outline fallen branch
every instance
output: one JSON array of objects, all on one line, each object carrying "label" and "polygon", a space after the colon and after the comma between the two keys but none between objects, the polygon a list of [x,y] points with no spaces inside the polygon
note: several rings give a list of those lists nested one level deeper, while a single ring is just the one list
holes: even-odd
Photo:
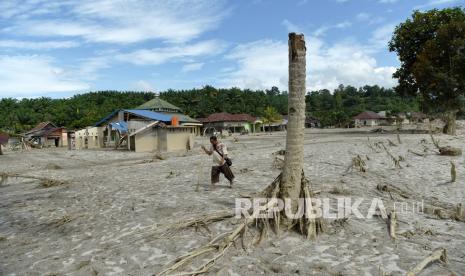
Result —
[{"label": "fallen branch", "polygon": [[[377,190],[384,192],[389,192],[391,195],[391,192],[393,192],[399,195],[404,198],[408,198],[410,197],[407,192],[404,191],[394,186],[386,184],[378,184],[377,186]],[[392,195],[391,196],[392,198]]]},{"label": "fallen branch", "polygon": [[440,261],[446,263],[447,261],[447,257],[446,250],[442,248],[438,249],[436,249],[433,253],[424,259],[411,270],[407,273],[407,276],[413,276],[417,275],[427,266],[431,263],[435,262],[436,261]]},{"label": "fallen branch", "polygon": [[4,184],[10,177],[22,178],[40,180],[40,185],[47,188],[49,187],[61,185],[68,184],[68,181],[58,180],[42,177],[32,176],[28,175],[24,175],[17,173],[0,173],[1,178],[0,183],[0,185]]},{"label": "fallen branch", "polygon": [[418,156],[425,157],[426,157],[426,154],[422,153],[419,153],[409,149],[408,152],[409,152]]}]

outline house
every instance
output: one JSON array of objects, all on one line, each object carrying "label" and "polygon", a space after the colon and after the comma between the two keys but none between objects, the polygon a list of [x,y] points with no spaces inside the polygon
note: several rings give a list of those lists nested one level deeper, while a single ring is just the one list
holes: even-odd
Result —
[{"label": "house", "polygon": [[385,124],[387,123],[387,118],[375,112],[371,111],[365,111],[353,117],[353,119],[355,122],[355,127],[359,127],[368,126],[370,127]]},{"label": "house", "polygon": [[180,121],[176,114],[171,115],[140,109],[123,109],[114,111],[93,126],[75,132],[76,146],[77,149],[113,148],[123,147],[136,152],[147,152],[160,151],[165,152],[191,149],[192,147],[196,126],[184,125]]},{"label": "house", "polygon": [[427,115],[421,112],[411,112],[410,117],[410,121],[413,123],[428,123],[429,121],[429,119]]},{"label": "house", "polygon": [[404,112],[400,112],[396,114],[394,119],[396,124],[403,125],[411,124],[407,114]]},{"label": "house", "polygon": [[35,127],[24,134],[25,138],[31,143],[40,147],[60,147],[68,145],[67,134],[66,129],[62,127],[58,127],[51,122],[41,122]]},{"label": "house", "polygon": [[254,117],[248,114],[232,114],[225,112],[215,113],[210,115],[206,118],[199,118],[198,120],[202,122],[203,124],[204,133],[210,133],[214,131],[218,131],[222,132],[225,131],[233,133],[247,133],[259,131],[263,121],[258,120]]},{"label": "house", "polygon": [[200,131],[203,124],[199,121],[188,116],[182,113],[182,110],[178,107],[168,102],[163,100],[157,96],[155,98],[135,108],[135,109],[140,110],[147,110],[151,111],[170,116],[177,116],[178,120],[182,126],[189,126],[193,127],[194,133],[196,135],[201,135]]},{"label": "house", "polygon": [[[281,131],[286,130],[288,121],[288,116],[283,116],[282,118],[278,120],[273,122],[265,123],[262,125],[262,129],[264,132],[269,131]],[[261,120],[263,120],[262,118]]]}]

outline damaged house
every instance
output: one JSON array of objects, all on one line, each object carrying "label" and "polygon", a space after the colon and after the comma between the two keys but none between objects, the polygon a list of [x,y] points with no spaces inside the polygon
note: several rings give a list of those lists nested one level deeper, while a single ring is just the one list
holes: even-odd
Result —
[{"label": "damaged house", "polygon": [[160,99],[157,98],[135,109],[128,109],[116,110],[91,127],[76,132],[76,149],[105,148],[125,148],[138,152],[151,152],[155,151],[166,152],[191,149],[193,144],[193,137],[199,135],[201,123],[180,112],[180,109]]},{"label": "damaged house", "polygon": [[41,147],[62,147],[68,145],[67,133],[66,129],[62,127],[58,127],[51,122],[41,122],[35,127],[24,134],[25,139],[30,142],[34,145]]}]

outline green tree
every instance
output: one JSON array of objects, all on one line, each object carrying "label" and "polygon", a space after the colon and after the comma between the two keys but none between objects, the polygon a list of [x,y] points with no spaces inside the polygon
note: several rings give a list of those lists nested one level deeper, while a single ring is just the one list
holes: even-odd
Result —
[{"label": "green tree", "polygon": [[465,11],[461,8],[449,8],[441,10],[436,9],[424,12],[415,11],[409,19],[397,26],[389,45],[390,51],[396,51],[402,66],[395,72],[394,77],[400,81],[396,89],[400,94],[420,95],[422,104],[430,111],[443,114],[446,122],[444,133],[455,135],[455,120],[457,112],[462,108],[464,103],[463,99],[465,92]]},{"label": "green tree", "polygon": [[263,124],[268,124],[270,130],[271,132],[271,124],[278,121],[282,119],[282,117],[274,107],[270,106],[269,106],[265,108],[263,116]]}]

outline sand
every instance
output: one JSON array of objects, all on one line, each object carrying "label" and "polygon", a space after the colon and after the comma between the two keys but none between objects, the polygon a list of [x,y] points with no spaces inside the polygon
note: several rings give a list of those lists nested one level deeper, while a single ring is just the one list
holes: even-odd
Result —
[{"label": "sand", "polygon": [[[235,198],[263,190],[280,172],[273,165],[273,153],[285,147],[285,131],[271,134],[239,136],[237,143],[232,136],[224,139],[233,158],[236,181],[233,189],[228,189],[228,182],[222,177],[220,185],[214,190],[209,188],[210,157],[201,153],[200,144],[208,144],[208,139],[197,137],[195,151],[165,154],[165,160],[155,159],[153,153],[140,154],[121,150],[95,150],[69,151],[65,149],[44,149],[19,152],[6,151],[4,156],[0,156],[0,173],[13,173],[50,178],[67,183],[47,188],[42,187],[39,180],[23,178],[9,178],[0,188],[0,275],[149,275],[158,273],[173,259],[208,242],[215,235],[234,228],[238,221],[231,219],[211,224],[208,231],[204,229],[186,229],[170,237],[161,238],[155,234],[166,224],[201,215],[235,208]],[[438,263],[428,266],[421,275],[436,275],[465,274],[465,223],[424,212],[398,212],[397,240],[390,239],[386,221],[376,216],[370,219],[359,219],[351,214],[345,224],[328,220],[328,232],[311,241],[304,240],[297,232],[283,232],[279,236],[272,234],[258,246],[251,246],[244,250],[239,244],[218,261],[208,275],[403,275],[436,248],[446,248],[449,259],[448,266]],[[437,155],[428,134],[402,134],[400,145],[395,134],[372,134],[367,129],[349,130],[334,129],[328,130],[306,129],[304,171],[321,198],[351,197],[364,199],[359,210],[365,214],[373,198],[380,198],[389,209],[395,201],[411,204],[424,201],[425,206],[439,206],[447,209],[465,201],[465,164],[463,156],[449,157]],[[450,145],[465,149],[465,135],[460,132],[458,136],[436,135],[442,145]],[[367,136],[372,144],[382,140],[394,157],[402,156],[401,168],[396,168],[384,150],[369,148]],[[353,157],[359,155],[366,161],[367,172],[347,171]],[[406,193],[409,198],[403,198],[399,194],[383,192],[376,189],[378,184],[393,185]],[[457,182],[450,183],[450,161],[456,162]],[[198,261],[184,267],[185,272],[201,263]],[[427,155],[423,158],[408,151],[423,153],[425,146]],[[399,145],[389,147],[387,139]],[[199,191],[195,191],[199,181]]]}]

